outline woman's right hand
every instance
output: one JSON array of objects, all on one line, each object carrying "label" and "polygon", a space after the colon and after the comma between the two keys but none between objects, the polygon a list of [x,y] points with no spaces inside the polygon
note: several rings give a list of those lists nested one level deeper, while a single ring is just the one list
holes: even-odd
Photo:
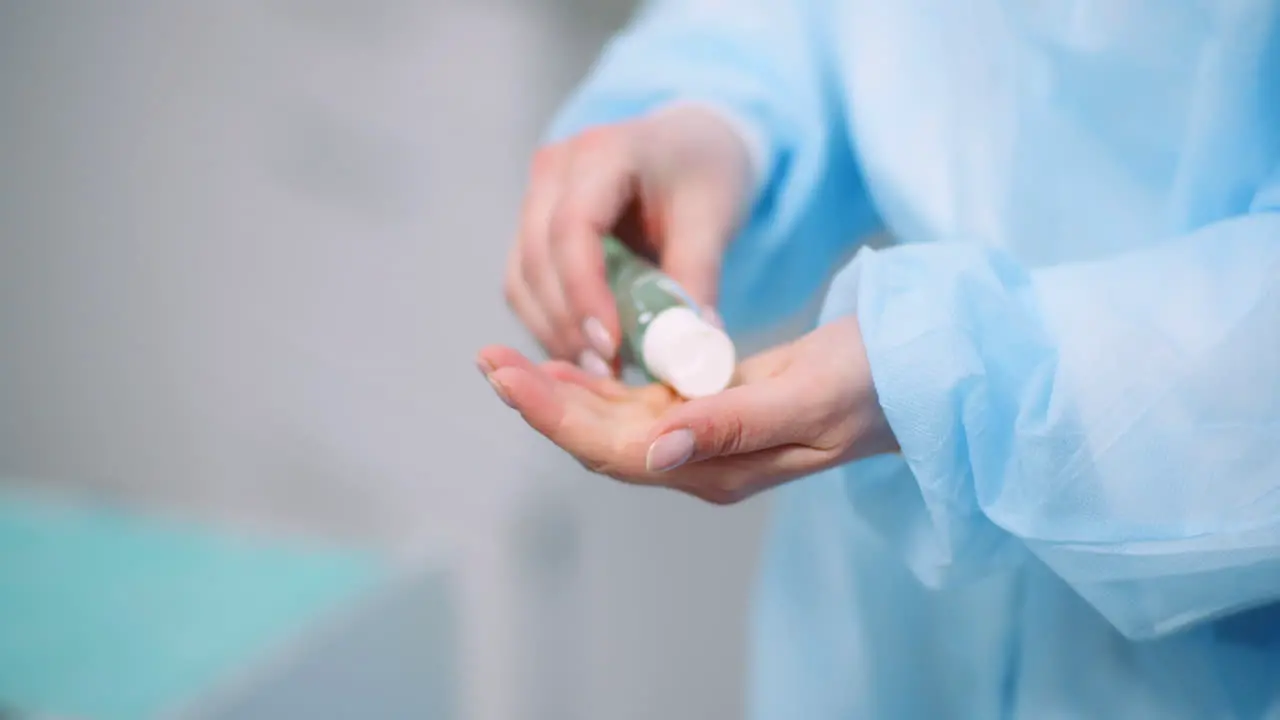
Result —
[{"label": "woman's right hand", "polygon": [[606,282],[602,236],[612,234],[652,258],[705,308],[714,308],[722,256],[745,210],[752,179],[751,159],[742,138],[729,122],[711,110],[692,105],[672,107],[635,120],[594,128],[536,153],[516,241],[509,256],[504,289],[509,304],[551,357],[575,362],[593,375],[611,375],[619,345],[620,331],[614,300]]}]

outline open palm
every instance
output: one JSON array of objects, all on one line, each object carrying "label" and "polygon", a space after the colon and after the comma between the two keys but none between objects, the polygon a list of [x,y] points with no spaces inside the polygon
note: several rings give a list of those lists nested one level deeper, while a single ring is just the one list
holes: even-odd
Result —
[{"label": "open palm", "polygon": [[792,343],[768,351],[740,363],[735,386],[717,395],[686,402],[663,385],[627,386],[613,379],[594,377],[567,363],[557,361],[536,365],[514,350],[498,345],[481,351],[478,364],[499,395],[533,427],[593,471],[627,482],[671,487],[717,503],[735,502],[766,488],[856,457],[893,449],[893,443],[873,391],[855,320],[849,319],[827,325]]}]

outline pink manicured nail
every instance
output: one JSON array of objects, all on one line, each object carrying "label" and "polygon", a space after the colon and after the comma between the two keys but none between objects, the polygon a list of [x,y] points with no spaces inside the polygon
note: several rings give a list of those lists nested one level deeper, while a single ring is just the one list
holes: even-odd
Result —
[{"label": "pink manicured nail", "polygon": [[589,344],[604,361],[612,358],[614,351],[613,340],[611,335],[600,320],[594,317],[589,317],[582,323],[582,331]]},{"label": "pink manicured nail", "polygon": [[664,434],[656,439],[649,448],[646,459],[646,469],[651,472],[666,472],[679,467],[691,459],[695,450],[695,439],[691,430],[683,429]]},{"label": "pink manicured nail", "polygon": [[599,354],[591,350],[584,350],[579,357],[579,367],[588,373],[596,377],[607,378],[612,376],[611,368]]}]

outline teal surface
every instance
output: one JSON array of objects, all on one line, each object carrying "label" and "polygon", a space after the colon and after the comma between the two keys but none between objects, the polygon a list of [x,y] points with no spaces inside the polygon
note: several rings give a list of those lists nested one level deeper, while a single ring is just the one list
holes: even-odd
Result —
[{"label": "teal surface", "polygon": [[195,699],[304,630],[305,626],[357,597],[380,577],[382,567],[370,556],[230,534],[106,510],[48,504],[0,492],[0,697],[0,706],[41,713],[88,718],[146,718],[161,715]]}]

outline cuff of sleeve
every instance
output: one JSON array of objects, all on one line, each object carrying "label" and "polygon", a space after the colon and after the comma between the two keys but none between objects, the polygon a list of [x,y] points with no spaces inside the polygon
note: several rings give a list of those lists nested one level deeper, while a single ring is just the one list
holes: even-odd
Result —
[{"label": "cuff of sleeve", "polygon": [[[988,422],[1001,422],[990,414],[998,409],[987,406],[986,367],[964,299],[985,295],[972,284],[995,279],[980,249],[932,244],[904,246],[878,251],[863,247],[848,266],[837,275],[827,295],[821,320],[825,323],[850,314],[857,315],[877,394],[919,492],[896,495],[893,508],[878,504],[856,507],[862,476],[854,465],[848,479],[856,513],[890,513],[900,525],[905,517],[918,527],[894,531],[913,540],[900,547],[913,573],[930,587],[979,575],[1016,563],[1026,552],[988,518],[982,509],[971,444],[985,439],[970,436]],[[883,518],[867,517],[873,526],[884,526]]]}]

